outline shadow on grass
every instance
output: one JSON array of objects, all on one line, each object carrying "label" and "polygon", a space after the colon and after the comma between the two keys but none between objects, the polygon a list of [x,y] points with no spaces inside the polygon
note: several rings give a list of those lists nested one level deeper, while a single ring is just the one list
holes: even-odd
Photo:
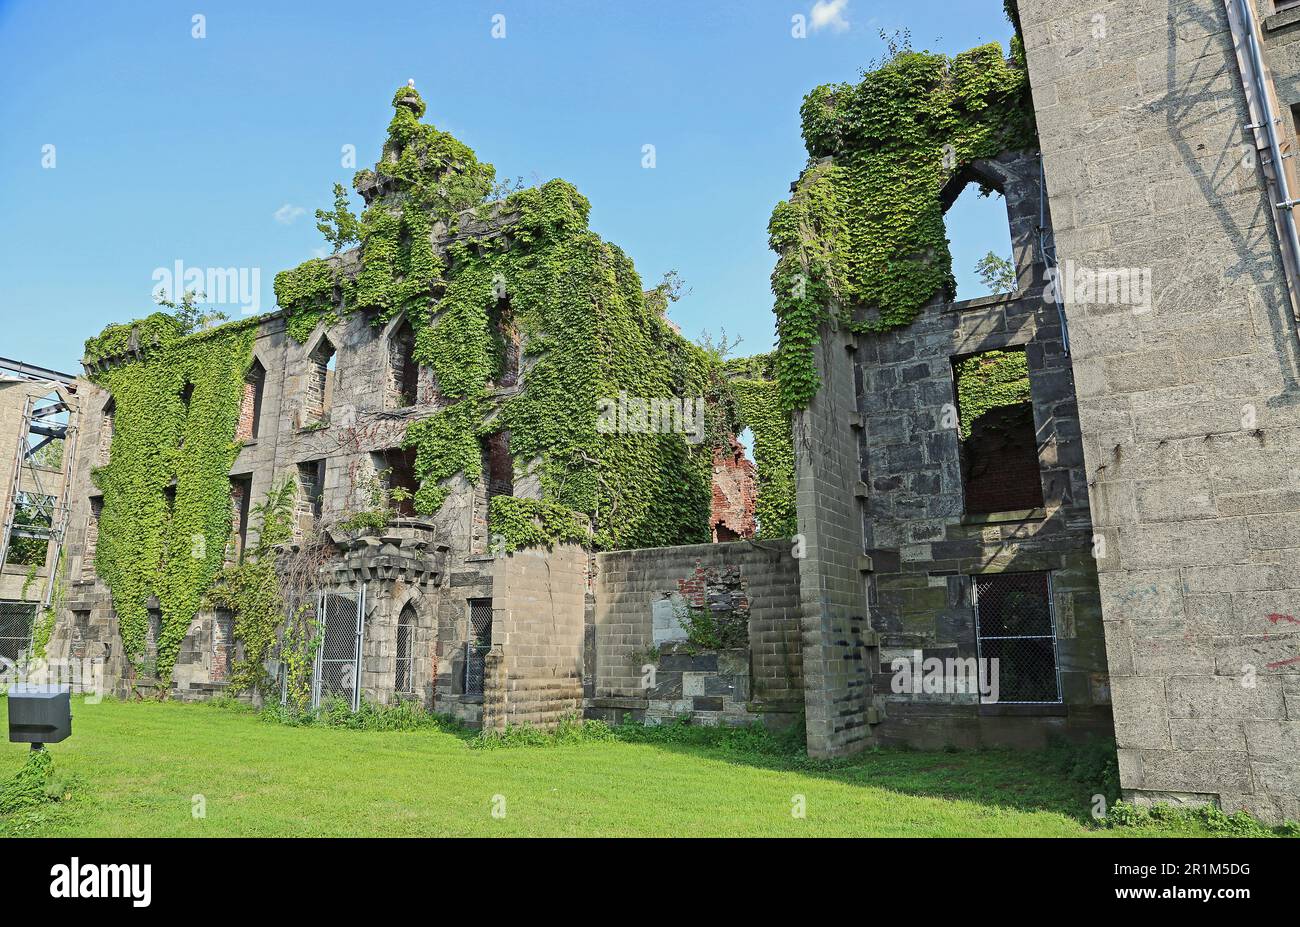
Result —
[{"label": "shadow on grass", "polygon": [[1095,795],[1105,795],[1108,807],[1117,796],[1117,783],[1111,781],[1114,753],[1113,744],[1100,741],[1081,746],[1062,743],[1035,752],[998,749],[939,751],[918,751],[901,748],[870,748],[854,756],[831,760],[809,759],[802,746],[802,727],[795,733],[774,735],[760,729],[712,729],[673,724],[657,728],[618,727],[614,732],[619,741],[648,744],[673,753],[691,755],[772,771],[788,771],[848,785],[878,788],[910,796],[965,801],[990,807],[1026,812],[1041,811],[1060,814],[1091,827],[1097,826],[1091,815]]},{"label": "shadow on grass", "polygon": [[[601,722],[570,719],[551,732],[528,727],[511,727],[502,732],[484,734],[470,729],[450,718],[431,714],[409,702],[386,707],[364,703],[360,712],[353,712],[344,700],[330,700],[313,712],[293,712],[274,705],[256,714],[260,720],[290,726],[349,730],[440,733],[454,736],[472,750],[505,750],[619,742],[652,746],[668,752],[772,771],[797,773],[847,785],[879,788],[910,796],[965,801],[1002,810],[1055,812],[1091,827],[1094,796],[1102,794],[1111,805],[1118,792],[1113,743],[1099,741],[1083,746],[1060,743],[1041,751],[986,750],[921,752],[902,748],[874,748],[844,759],[816,760],[806,756],[803,725],[775,734],[758,725],[738,728],[700,726],[677,722],[650,727],[633,724],[611,727]],[[218,706],[251,713],[249,706],[230,701]]]}]

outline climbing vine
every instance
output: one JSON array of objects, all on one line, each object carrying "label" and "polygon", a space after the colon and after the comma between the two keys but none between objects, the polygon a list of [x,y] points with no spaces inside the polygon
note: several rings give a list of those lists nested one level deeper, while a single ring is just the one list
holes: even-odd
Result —
[{"label": "climbing vine", "polygon": [[955,367],[962,439],[969,438],[975,421],[988,411],[1031,401],[1031,397],[1027,358],[1024,351],[991,351],[959,361]]},{"label": "climbing vine", "polygon": [[757,494],[754,512],[759,524],[758,538],[785,538],[797,533],[794,486],[795,464],[790,418],[790,413],[781,408],[778,383],[774,380],[752,379],[737,379],[729,382],[737,404],[737,422],[741,429],[750,428],[754,436],[754,454],[757,473]]},{"label": "climbing vine", "polygon": [[925,304],[941,293],[951,299],[956,291],[943,218],[942,190],[976,160],[1037,144],[1026,71],[1020,62],[1007,60],[997,42],[954,56],[903,50],[855,84],[828,84],[810,91],[801,108],[804,138],[811,159],[790,200],[776,205],[769,227],[770,245],[780,255],[772,279],[779,345],[775,364],[786,409],[804,408],[819,388],[814,353],[821,325],[834,319],[856,332],[882,332],[909,324]]},{"label": "climbing vine", "polygon": [[238,449],[234,441],[246,375],[251,363],[256,321],[244,321],[189,335],[180,322],[157,313],[134,328],[114,325],[85,346],[94,382],[112,394],[117,409],[109,463],[92,474],[104,494],[96,570],[111,589],[127,654],[141,667],[146,648],[151,600],[156,600],[161,619],[157,641],[157,674],[167,679],[189,625],[223,563],[232,517],[228,477]]},{"label": "climbing vine", "polygon": [[[703,397],[711,366],[707,354],[672,331],[655,299],[648,300],[629,257],[588,230],[589,201],[570,185],[558,179],[487,203],[496,172],[453,137],[419,121],[425,105],[413,88],[398,88],[383,157],[374,169],[358,172],[353,185],[370,199],[356,226],[361,261],[349,265],[341,258],[311,261],[276,276],[276,292],[291,337],[304,342],[318,325],[354,311],[367,311],[376,326],[402,315],[415,331],[415,360],[433,370],[440,408],[409,426],[405,443],[416,450],[417,512],[436,515],[457,475],[473,481],[482,477],[481,437],[508,429],[512,454],[540,484],[542,507],[502,502],[493,509],[492,530],[511,539],[539,543],[570,538],[580,524],[596,546],[651,546],[707,540],[712,446],[685,442],[682,435],[626,430],[610,434],[598,430],[598,402],[625,394],[642,397]],[[504,369],[507,331],[526,344],[526,387],[498,404],[488,399]],[[323,215],[336,237],[351,226],[336,196],[335,211]],[[433,246],[441,230],[455,242],[441,250]]]},{"label": "climbing vine", "polygon": [[239,563],[226,566],[208,592],[205,605],[233,614],[233,636],[244,644],[243,656],[232,668],[230,683],[233,691],[249,690],[265,682],[264,662],[276,640],[277,631],[284,622],[284,602],[277,565],[279,546],[292,539],[297,489],[295,482],[291,477],[276,486],[265,501],[254,508],[251,514],[257,525],[257,540]]}]

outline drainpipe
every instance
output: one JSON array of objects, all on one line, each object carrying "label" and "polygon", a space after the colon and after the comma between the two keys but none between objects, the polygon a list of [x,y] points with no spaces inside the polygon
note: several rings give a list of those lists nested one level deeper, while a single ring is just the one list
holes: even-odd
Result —
[{"label": "drainpipe", "polygon": [[1279,201],[1274,204],[1290,259],[1283,262],[1292,298],[1293,315],[1297,315],[1297,307],[1294,300],[1297,289],[1297,269],[1300,265],[1300,239],[1293,210],[1300,203],[1300,199],[1294,199],[1290,190],[1278,133],[1281,117],[1274,112],[1266,68],[1259,42],[1257,22],[1251,0],[1225,0],[1231,6],[1235,5],[1244,32],[1235,36],[1239,44],[1244,47],[1251,73],[1242,68],[1242,78],[1248,104],[1253,94],[1260,111],[1261,121],[1247,125],[1247,129],[1264,131],[1272,164],[1273,181]]}]

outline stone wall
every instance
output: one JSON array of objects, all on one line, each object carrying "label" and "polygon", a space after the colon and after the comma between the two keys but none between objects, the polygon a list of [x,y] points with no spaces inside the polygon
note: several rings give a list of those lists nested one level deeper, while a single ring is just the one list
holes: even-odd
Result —
[{"label": "stone wall", "polygon": [[796,471],[797,523],[803,556],[798,560],[808,753],[819,758],[850,754],[874,742],[869,722],[880,718],[872,690],[872,672],[878,660],[878,642],[868,626],[867,591],[871,561],[866,552],[871,545],[864,504],[854,488],[867,479],[853,426],[859,422],[852,355],[858,348],[849,332],[824,327],[817,347],[816,368],[823,387],[806,409],[794,413],[793,424]]},{"label": "stone wall", "polygon": [[[1034,241],[1039,221],[1039,162],[1035,152],[1019,152],[975,164],[967,174],[1000,190],[1005,198],[1020,286],[1016,293],[947,303],[936,299],[905,329],[860,337],[851,361],[856,372],[859,440],[865,473],[858,493],[865,503],[871,541],[871,623],[881,642],[874,689],[887,702],[878,738],[924,746],[1044,743],[1049,732],[1109,734],[1109,694],[1087,488],[1083,470],[1073,380],[1056,307],[1040,286],[1043,276]],[[973,577],[1027,572],[1049,573],[1059,686],[1047,704],[1013,704],[1008,692],[1013,665],[1000,658],[999,704],[974,692],[894,692],[892,662],[897,659],[973,659],[980,656]],[[1028,369],[1037,465],[996,474],[1004,484],[1018,477],[1034,481],[1031,494],[1042,507],[988,513],[970,497],[963,482],[962,445],[954,361],[988,351],[1024,350]],[[972,442],[995,410],[973,421]]]},{"label": "stone wall", "polygon": [[551,727],[563,719],[582,715],[582,668],[585,603],[587,588],[587,553],[575,545],[561,545],[552,550],[540,549],[520,550],[495,559],[493,574],[493,657],[500,667],[495,685],[485,686],[485,728],[501,729],[510,724]]},{"label": "stone wall", "polygon": [[[1085,460],[1100,546],[1100,586],[1123,788],[1130,798],[1217,800],[1227,812],[1243,808],[1271,821],[1300,816],[1300,523],[1300,348],[1267,193],[1243,129],[1250,122],[1224,4],[1141,0],[1120,4],[1021,0],[1020,8],[1060,260],[1078,274],[1112,267],[1151,276],[1148,303],[1109,304],[1078,294],[1067,300]],[[1265,39],[1284,108],[1300,100],[1294,26],[1281,13],[1266,24]]]},{"label": "stone wall", "polygon": [[[599,553],[595,557],[594,600],[590,609],[584,675],[588,683],[587,715],[619,721],[627,717],[654,723],[687,715],[698,723],[748,724],[758,720],[778,725],[791,722],[802,709],[803,687],[797,568],[790,541],[732,543]],[[726,629],[722,647],[709,649],[687,641],[690,621],[704,614],[709,626]]]}]

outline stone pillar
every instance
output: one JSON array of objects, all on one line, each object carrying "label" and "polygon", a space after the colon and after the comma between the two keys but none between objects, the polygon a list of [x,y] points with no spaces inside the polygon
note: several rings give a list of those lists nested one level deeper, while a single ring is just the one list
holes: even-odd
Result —
[{"label": "stone pillar", "polygon": [[[1182,4],[1145,0],[1102,6],[1077,0],[1020,0],[1020,10],[1065,292],[1087,474],[1091,486],[1104,623],[1123,790],[1133,800],[1217,801],[1228,812],[1245,809],[1269,821],[1300,817],[1300,348],[1267,190],[1252,158],[1243,158],[1243,127],[1250,123],[1224,3]],[[1296,103],[1294,55],[1273,58],[1283,104]],[[1268,43],[1297,40],[1265,28]]]}]

